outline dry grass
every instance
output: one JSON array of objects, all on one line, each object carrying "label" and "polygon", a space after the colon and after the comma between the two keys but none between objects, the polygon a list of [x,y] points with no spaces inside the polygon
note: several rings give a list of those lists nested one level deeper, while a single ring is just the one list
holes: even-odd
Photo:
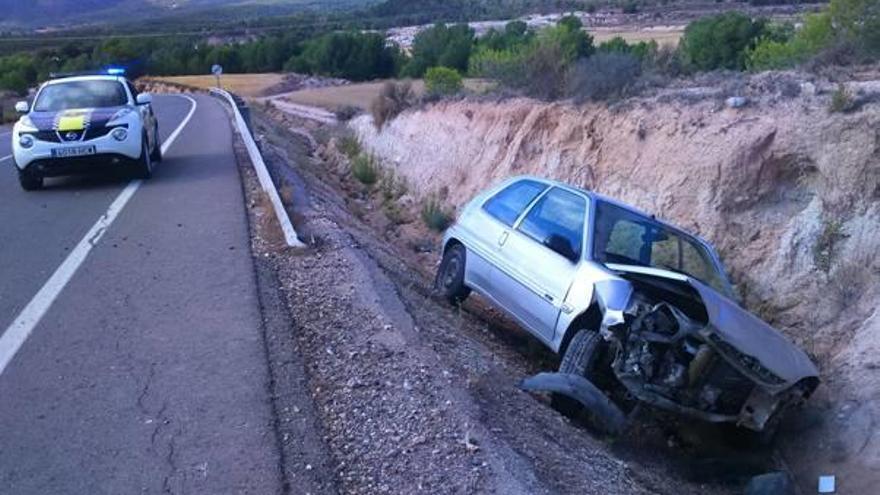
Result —
[{"label": "dry grass", "polygon": [[293,205],[294,197],[294,189],[291,184],[285,183],[279,190],[279,195],[281,200],[284,205],[291,206]]},{"label": "dry grass", "polygon": [[593,28],[589,29],[589,33],[594,39],[596,45],[609,40],[615,37],[621,37],[630,43],[635,43],[643,41],[655,41],[660,45],[677,46],[684,33],[684,26],[660,26],[653,28],[640,29],[633,27],[626,27],[625,26],[612,28]]},{"label": "dry grass", "polygon": [[[267,89],[283,82],[285,75],[276,73],[266,73],[262,74],[225,74],[221,76],[221,83],[224,89],[245,97],[255,97],[262,96]],[[216,87],[216,81],[214,75],[201,75],[197,76],[174,76],[153,78],[156,80],[188,86],[200,89],[207,89]]]},{"label": "dry grass", "polygon": [[[386,81],[374,81],[376,82],[363,83],[332,87],[307,89],[289,93],[283,97],[293,103],[324,108],[332,111],[345,106],[357,107],[363,110],[369,110],[371,104],[381,92],[383,86]],[[491,85],[487,81],[476,79],[468,79],[463,82],[466,89],[476,92],[483,92]],[[412,85],[412,91],[417,96],[425,95],[425,86],[422,80],[413,80]]]},{"label": "dry grass", "polygon": [[[324,108],[332,110],[345,106],[353,106],[364,110],[368,110],[372,101],[380,94],[384,81],[355,84],[343,86],[306,89],[290,93],[284,96],[284,99],[293,103]],[[412,90],[417,95],[422,95],[425,91],[423,81],[413,81]]]}]

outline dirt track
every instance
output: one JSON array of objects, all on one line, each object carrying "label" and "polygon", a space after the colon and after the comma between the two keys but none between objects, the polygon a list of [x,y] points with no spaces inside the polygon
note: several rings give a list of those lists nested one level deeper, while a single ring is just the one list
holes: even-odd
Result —
[{"label": "dirt track", "polygon": [[[719,452],[701,451],[701,462],[691,455],[699,440],[675,431],[661,418],[640,418],[640,426],[616,442],[599,438],[554,411],[544,399],[518,390],[520,379],[557,366],[556,358],[531,338],[473,297],[460,311],[432,298],[429,260],[437,255],[425,252],[433,239],[418,243],[403,240],[400,230],[375,219],[381,215],[367,198],[323,162],[309,157],[308,143],[258,116],[258,134],[263,136],[263,151],[279,182],[287,185],[298,230],[312,248],[298,254],[280,249],[255,188],[249,189],[256,258],[274,269],[294,327],[277,326],[269,341],[289,344],[289,358],[272,359],[276,385],[298,373],[288,362],[299,358],[305,363],[303,383],[314,402],[314,413],[298,405],[307,398],[294,395],[276,405],[288,464],[288,481],[296,493],[301,480],[312,480],[312,493],[570,493],[633,494],[642,493],[697,494],[739,492],[745,475],[768,469],[766,458],[736,464],[712,457]],[[298,445],[297,430],[285,431],[289,424],[313,425],[311,436],[318,436],[329,454],[310,465],[308,448],[322,450],[323,445]]]}]

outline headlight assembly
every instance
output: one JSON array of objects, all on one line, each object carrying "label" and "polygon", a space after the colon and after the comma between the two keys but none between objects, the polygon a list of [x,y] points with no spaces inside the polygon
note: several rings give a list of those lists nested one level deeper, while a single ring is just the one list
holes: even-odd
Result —
[{"label": "headlight assembly", "polygon": [[116,140],[121,142],[127,139],[128,133],[127,129],[121,127],[117,127],[111,132],[111,136]]},{"label": "headlight assembly", "polygon": [[132,108],[125,107],[116,112],[110,119],[107,124],[109,126],[117,125],[123,122],[127,116],[133,112]]},{"label": "headlight assembly", "polygon": [[30,117],[25,115],[20,118],[19,123],[22,132],[36,132],[37,129]]},{"label": "headlight assembly", "polygon": [[30,149],[34,144],[34,137],[29,134],[20,134],[19,139],[19,144],[22,148],[26,149]]}]

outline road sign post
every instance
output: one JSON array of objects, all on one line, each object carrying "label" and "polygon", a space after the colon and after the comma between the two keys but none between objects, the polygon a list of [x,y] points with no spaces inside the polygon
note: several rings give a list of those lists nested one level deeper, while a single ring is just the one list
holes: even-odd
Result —
[{"label": "road sign post", "polygon": [[220,77],[223,72],[222,66],[218,64],[214,64],[211,69],[211,73],[215,76],[216,80],[216,86],[218,89],[222,89]]}]

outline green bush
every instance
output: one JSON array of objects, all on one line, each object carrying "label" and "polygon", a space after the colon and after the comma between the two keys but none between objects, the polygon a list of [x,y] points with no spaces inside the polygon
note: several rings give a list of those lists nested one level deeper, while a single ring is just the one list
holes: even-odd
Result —
[{"label": "green bush", "polygon": [[591,55],[595,52],[595,48],[593,44],[593,39],[583,28],[582,22],[576,16],[564,16],[555,27],[546,28],[538,33],[538,42],[558,46],[561,51],[566,64],[570,63],[577,59],[587,57]]},{"label": "green bush", "polygon": [[361,144],[355,136],[351,134],[347,134],[338,140],[337,148],[342,153],[351,160],[352,160],[360,154],[362,150]]},{"label": "green bush", "polygon": [[867,55],[876,56],[880,51],[880,2],[876,0],[832,0],[829,5],[828,13],[842,41],[853,44],[857,49]]},{"label": "green bush", "polygon": [[837,89],[833,92],[829,106],[829,111],[833,113],[842,112],[847,112],[852,110],[854,106],[854,99],[852,94],[843,83],[839,83]]},{"label": "green bush", "polygon": [[535,35],[534,32],[528,29],[528,25],[522,21],[512,21],[506,25],[503,31],[492,28],[484,35],[476,39],[475,51],[480,49],[503,50],[508,50],[521,47],[531,42]]},{"label": "green bush", "polygon": [[353,161],[351,165],[351,171],[353,176],[360,182],[365,185],[373,185],[378,181],[379,175],[379,169],[378,165],[373,157],[365,154],[359,154]]},{"label": "green bush", "polygon": [[694,21],[688,25],[680,44],[681,50],[688,67],[698,70],[710,70],[721,69],[740,70],[745,68],[746,53],[765,32],[765,20],[753,20],[740,12],[729,12]]},{"label": "green bush", "polygon": [[436,198],[430,198],[422,205],[421,215],[422,219],[426,226],[433,230],[440,232],[444,231],[451,224],[453,219],[451,213],[447,212]]},{"label": "green bush", "polygon": [[826,13],[806,15],[803,26],[789,35],[788,39],[778,35],[774,37],[770,35],[763,36],[754,47],[747,51],[746,62],[747,68],[753,71],[788,68],[805,62],[829,46],[834,42],[834,32],[830,15]]},{"label": "green bush", "polygon": [[428,94],[434,96],[443,96],[456,94],[462,90],[463,86],[462,77],[456,70],[445,67],[433,67],[428,69],[425,75],[425,86]]},{"label": "green bush", "polygon": [[600,53],[618,53],[631,55],[643,62],[651,62],[656,56],[659,50],[659,46],[656,41],[652,40],[648,42],[642,41],[637,43],[631,44],[621,37],[617,36],[600,44],[596,51]]},{"label": "green bush", "polygon": [[455,69],[461,72],[467,71],[474,42],[475,31],[465,24],[460,24],[449,27],[439,22],[434,26],[418,33],[413,41],[412,52],[412,57],[402,70],[402,75],[406,77],[422,77],[430,67],[442,66]]},{"label": "green bush", "polygon": [[571,64],[578,60],[589,56],[595,51],[592,38],[582,29],[582,25],[577,18],[570,16],[563,18],[558,25],[542,30],[527,43],[506,49],[498,50],[482,47],[471,57],[470,72],[472,76],[490,78],[499,82],[501,86],[521,91],[530,96],[545,99],[554,99],[563,96],[566,91],[566,75]]},{"label": "green bush", "polygon": [[515,86],[519,80],[523,77],[525,49],[524,47],[502,49],[497,50],[486,47],[480,47],[470,58],[469,74],[473,77],[481,77],[495,80],[506,86]]}]

